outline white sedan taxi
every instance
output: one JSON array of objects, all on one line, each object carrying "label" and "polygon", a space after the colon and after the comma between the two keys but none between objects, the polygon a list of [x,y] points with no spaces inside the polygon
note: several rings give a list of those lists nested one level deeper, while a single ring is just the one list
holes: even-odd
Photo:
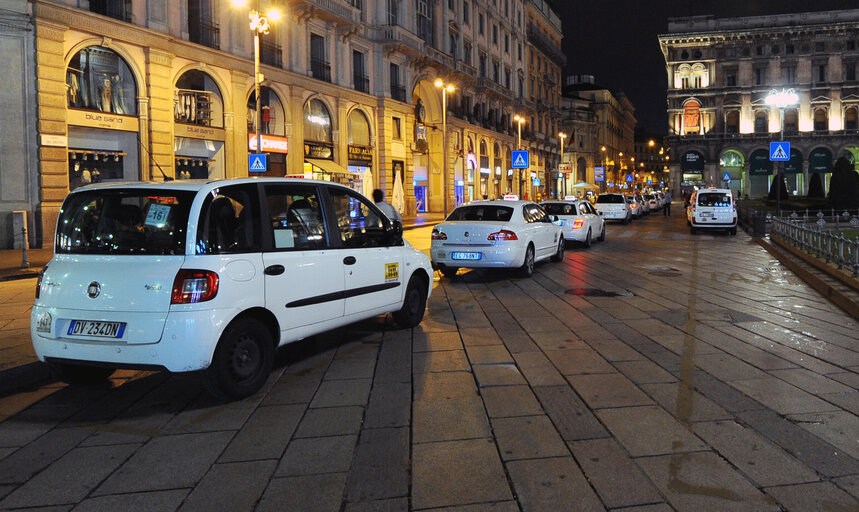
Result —
[{"label": "white sedan taxi", "polygon": [[453,277],[459,268],[518,268],[523,277],[532,276],[536,262],[549,258],[559,263],[564,257],[565,243],[561,227],[556,224],[557,217],[548,215],[543,208],[533,202],[521,201],[515,196],[505,196],[504,200],[478,201],[459,206],[432,230],[431,257],[433,268],[439,269],[445,277]]},{"label": "white sedan taxi", "polygon": [[543,201],[541,205],[549,215],[554,215],[558,217],[558,224],[562,227],[562,231],[565,241],[569,242],[573,241],[581,243],[586,247],[590,247],[592,239],[603,241],[605,237],[605,220],[598,214],[589,201],[582,199],[578,199],[573,196],[568,196],[563,200]]}]

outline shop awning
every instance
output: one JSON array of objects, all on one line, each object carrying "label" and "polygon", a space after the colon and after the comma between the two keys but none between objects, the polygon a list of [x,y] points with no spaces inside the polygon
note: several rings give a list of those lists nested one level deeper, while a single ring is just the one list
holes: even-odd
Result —
[{"label": "shop awning", "polygon": [[802,154],[796,148],[791,148],[790,155],[790,159],[788,162],[784,162],[784,174],[801,174],[803,169],[803,161]]},{"label": "shop awning", "polygon": [[772,161],[769,160],[769,152],[765,149],[759,149],[752,152],[749,158],[749,174],[753,176],[758,175],[770,175],[773,171]]},{"label": "shop awning", "polygon": [[831,173],[833,168],[833,159],[832,152],[827,148],[823,147],[819,147],[813,150],[812,150],[809,156],[809,173]]},{"label": "shop awning", "polygon": [[334,174],[355,175],[361,175],[356,173],[351,172],[346,168],[331,160],[306,158],[305,161],[321,169],[326,172]]}]

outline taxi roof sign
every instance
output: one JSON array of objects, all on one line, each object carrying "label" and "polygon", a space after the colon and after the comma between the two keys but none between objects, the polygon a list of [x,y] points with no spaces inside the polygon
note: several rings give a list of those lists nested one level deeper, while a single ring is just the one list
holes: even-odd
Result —
[{"label": "taxi roof sign", "polygon": [[507,194],[503,196],[504,201],[505,200],[512,200],[514,201],[519,200],[519,196],[514,194]]}]

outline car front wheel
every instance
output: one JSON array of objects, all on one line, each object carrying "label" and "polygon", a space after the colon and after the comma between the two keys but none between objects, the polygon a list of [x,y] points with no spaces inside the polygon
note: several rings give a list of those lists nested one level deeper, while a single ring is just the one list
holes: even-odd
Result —
[{"label": "car front wheel", "polygon": [[402,307],[399,311],[393,313],[393,317],[397,324],[404,328],[411,328],[419,325],[425,314],[427,295],[427,290],[426,286],[418,276],[414,275],[410,279],[405,294],[404,301]]},{"label": "car front wheel", "polygon": [[270,373],[273,365],[275,347],[270,332],[261,322],[252,318],[243,318],[236,321],[226,329],[218,344],[212,361],[208,369],[204,370],[204,383],[209,391],[217,396],[232,400],[244,398],[253,394],[262,388]]}]

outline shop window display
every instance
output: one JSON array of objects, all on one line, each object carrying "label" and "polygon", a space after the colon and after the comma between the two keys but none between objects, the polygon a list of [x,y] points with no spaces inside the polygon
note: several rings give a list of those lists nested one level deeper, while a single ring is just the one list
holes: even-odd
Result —
[{"label": "shop window display", "polygon": [[70,190],[92,183],[97,183],[107,180],[123,180],[123,169],[125,153],[113,151],[96,151],[85,149],[69,149],[69,168]]},{"label": "shop window display", "polygon": [[69,62],[66,75],[67,101],[69,107],[125,115],[137,115],[135,98],[137,97],[136,85],[130,69],[123,59],[108,48],[94,46],[80,50]]}]

